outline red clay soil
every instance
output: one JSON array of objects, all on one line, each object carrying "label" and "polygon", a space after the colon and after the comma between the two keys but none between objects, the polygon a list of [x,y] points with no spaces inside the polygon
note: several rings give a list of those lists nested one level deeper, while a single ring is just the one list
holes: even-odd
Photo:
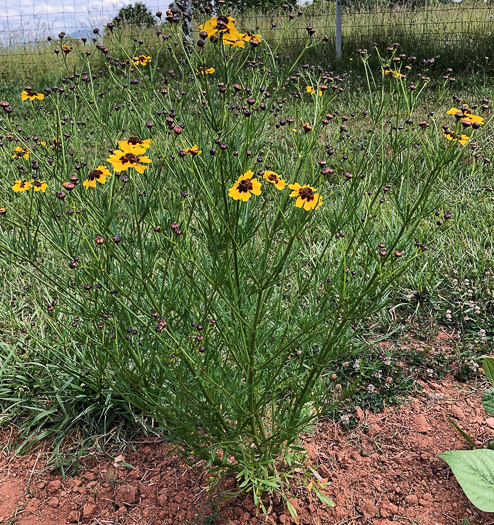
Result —
[{"label": "red clay soil", "polygon": [[[494,524],[494,518],[480,512],[468,502],[446,463],[436,457],[440,452],[467,446],[444,418],[448,413],[477,440],[479,446],[486,446],[494,437],[493,423],[480,404],[481,389],[449,379],[429,384],[405,405],[386,409],[380,414],[367,414],[357,409],[360,424],[354,430],[345,431],[335,422],[323,422],[305,441],[313,464],[322,477],[330,479],[329,494],[336,504],[334,508],[325,507],[305,485],[293,483],[291,502],[298,512],[301,524],[371,524],[378,525],[405,524],[438,525],[461,524],[464,517],[468,517],[472,525]],[[116,466],[107,457],[99,456],[83,462],[79,476],[64,478],[45,467],[44,454],[38,451],[22,457],[0,452],[0,525],[60,525],[68,523],[122,525],[138,524],[159,525],[203,523],[250,524],[290,524],[294,522],[284,507],[275,503],[269,517],[257,512],[250,497],[231,499],[220,504],[216,518],[206,521],[204,517],[211,513],[211,501],[208,495],[207,473],[187,467],[174,455],[166,455],[167,447],[163,442],[148,442],[137,445],[136,451],[127,453],[124,460],[135,468]],[[4,444],[9,436],[2,436]]]}]

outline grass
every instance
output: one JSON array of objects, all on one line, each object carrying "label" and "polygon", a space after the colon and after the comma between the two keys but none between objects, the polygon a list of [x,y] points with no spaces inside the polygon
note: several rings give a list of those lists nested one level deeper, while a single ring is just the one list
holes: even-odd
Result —
[{"label": "grass", "polygon": [[[289,41],[305,32],[295,20],[277,58],[266,48],[235,50],[227,57],[209,42],[204,49],[183,54],[177,34],[156,48],[156,36],[146,35],[141,45],[117,32],[105,38],[108,54],[88,44],[89,56],[78,43],[67,56],[40,55],[29,76],[24,68],[33,57],[13,53],[19,62],[3,61],[7,69],[3,96],[14,110],[1,116],[0,182],[1,269],[0,421],[20,424],[26,449],[49,435],[55,438],[55,457],[67,436],[79,435],[82,448],[96,436],[148,430],[161,432],[188,453],[227,468],[216,453],[236,455],[246,484],[256,490],[259,479],[280,491],[276,472],[267,467],[281,455],[277,444],[256,455],[277,427],[287,449],[316,413],[342,417],[356,405],[375,410],[413,391],[418,379],[439,378],[452,368],[462,380],[475,377],[477,360],[493,346],[494,222],[492,106],[493,91],[485,64],[458,76],[455,83],[439,62],[400,61],[406,80],[381,75],[381,68],[414,42],[411,34],[398,50],[375,49],[372,56],[326,67],[323,47],[311,47],[296,66],[292,59],[297,50]],[[247,170],[274,169],[289,182],[308,183],[324,196],[324,205],[310,213],[296,209],[289,195],[273,192],[245,203],[231,200],[226,190]],[[86,191],[81,184],[118,143],[130,135],[154,139],[148,153],[153,163],[143,176],[127,170]],[[465,145],[447,141],[440,127],[456,124],[448,109],[466,103],[487,122]],[[461,339],[452,351],[428,354],[406,339],[410,331],[426,333],[428,329],[460,333]],[[30,180],[34,173],[47,182],[47,192],[14,194],[11,188],[16,179]],[[480,36],[485,29],[476,9],[459,13],[453,5],[450,10]],[[38,91],[50,86],[44,101],[20,102],[20,93],[28,82]],[[253,23],[273,46],[277,39],[265,15]],[[405,15],[398,8],[383,15],[381,38],[388,39],[391,18]],[[132,68],[124,62],[141,53],[153,55],[150,65]],[[305,87],[324,83],[344,88],[310,96]],[[437,20],[438,12],[418,7],[413,13],[417,20]],[[396,341],[394,352],[372,349],[382,339]],[[15,145],[28,147],[30,158],[12,159]],[[202,154],[187,156],[184,149],[197,143]],[[198,66],[216,67],[213,75],[198,75]],[[373,276],[380,284],[362,296]],[[384,243],[389,253],[378,255],[378,243]],[[74,190],[61,184],[76,180]],[[363,20],[355,15],[352,28]]]}]

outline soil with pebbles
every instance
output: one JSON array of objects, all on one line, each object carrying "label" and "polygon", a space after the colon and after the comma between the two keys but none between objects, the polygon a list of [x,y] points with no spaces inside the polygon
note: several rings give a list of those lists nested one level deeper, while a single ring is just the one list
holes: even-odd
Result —
[{"label": "soil with pebbles", "polygon": [[[494,422],[481,407],[480,400],[484,385],[462,384],[449,377],[441,381],[423,383],[423,389],[401,406],[388,408],[380,413],[365,413],[357,408],[356,415],[360,421],[356,428],[347,431],[333,421],[322,422],[304,440],[312,463],[323,478],[329,478],[328,494],[337,505],[333,508],[323,505],[301,480],[293,480],[291,502],[297,510],[301,524],[371,524],[375,525],[408,524],[435,525],[461,524],[466,516],[472,525],[494,524],[494,518],[479,511],[469,503],[447,465],[436,456],[446,450],[467,448],[466,444],[445,418],[446,413],[471,434],[480,446],[486,446],[494,437]],[[222,523],[233,525],[266,523],[287,525],[295,522],[280,502],[273,502],[269,516],[258,512],[249,496],[221,501],[214,507],[208,489],[207,472],[188,467],[174,454],[170,454],[166,444],[155,438],[144,438],[122,460],[134,467],[118,466],[106,456],[93,456],[82,461],[78,475],[65,478],[46,467],[43,450],[31,452],[26,456],[16,456],[0,448],[0,524],[35,525],[41,524],[60,525],[69,523],[126,525],[135,524],[158,525],[204,523]],[[5,429],[0,438],[5,446],[11,436]]]}]

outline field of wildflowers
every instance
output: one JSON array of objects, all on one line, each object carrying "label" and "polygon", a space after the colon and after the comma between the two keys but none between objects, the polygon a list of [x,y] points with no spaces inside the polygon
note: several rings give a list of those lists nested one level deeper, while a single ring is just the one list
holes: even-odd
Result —
[{"label": "field of wildflowers", "polygon": [[[338,73],[306,62],[304,55],[324,40],[308,25],[305,47],[297,58],[285,63],[278,54],[284,40],[271,44],[260,34],[247,32],[227,13],[204,19],[195,42],[183,41],[177,13],[170,12],[162,49],[152,55],[140,41],[129,51],[114,32],[104,43],[73,50],[61,36],[57,55],[63,76],[52,85],[13,86],[1,107],[0,261],[2,269],[2,342],[0,348],[0,404],[2,419],[22,422],[27,446],[48,435],[57,436],[57,446],[77,428],[87,436],[129,426],[158,431],[191,461],[204,461],[217,476],[236,475],[240,491],[250,491],[259,506],[267,492],[285,495],[286,482],[306,458],[298,438],[322,415],[337,413],[353,392],[333,379],[338,366],[356,371],[350,383],[362,382],[373,342],[410,319],[424,329],[430,318],[463,331],[480,357],[492,340],[492,188],[490,106],[489,93],[461,97],[452,93],[452,70],[432,82],[427,72],[433,62],[402,54],[399,45],[357,51],[362,83],[350,93]],[[369,396],[393,383],[393,371],[382,377],[390,358],[383,354],[371,359],[383,362],[367,389]],[[287,35],[293,20],[288,15],[284,21]],[[370,55],[380,60],[378,69],[369,63]],[[321,488],[320,500],[331,503]]]}]

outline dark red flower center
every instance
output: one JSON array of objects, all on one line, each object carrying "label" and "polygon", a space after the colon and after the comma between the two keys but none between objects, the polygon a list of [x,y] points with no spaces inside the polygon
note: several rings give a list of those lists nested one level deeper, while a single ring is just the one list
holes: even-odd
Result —
[{"label": "dark red flower center", "polygon": [[268,175],[268,180],[276,184],[277,183],[279,182],[278,176],[276,174],[272,173]]},{"label": "dark red flower center", "polygon": [[30,97],[34,97],[38,95],[39,94],[35,91],[31,89],[29,90],[27,90],[27,95]]},{"label": "dark red flower center", "polygon": [[220,34],[222,34],[229,33],[230,29],[228,26],[229,21],[228,17],[224,16],[225,15],[221,15],[217,18],[216,27],[216,28]]},{"label": "dark red flower center", "polygon": [[127,163],[131,164],[135,164],[139,163],[139,158],[135,155],[131,153],[127,153],[121,157],[119,159],[121,163],[125,165]]},{"label": "dark red flower center", "polygon": [[252,191],[253,187],[253,185],[250,179],[242,179],[238,184],[238,188],[237,186],[238,191],[242,193]]},{"label": "dark red flower center", "polygon": [[311,188],[307,187],[304,187],[299,190],[299,195],[302,199],[307,201],[309,202],[313,200],[314,200],[315,196],[314,192]]},{"label": "dark red flower center", "polygon": [[103,174],[104,173],[100,170],[95,169],[97,170],[93,170],[88,174],[88,178],[90,181],[99,179]]},{"label": "dark red flower center", "polygon": [[127,143],[133,145],[141,144],[144,142],[137,137],[131,136],[127,141]]}]

